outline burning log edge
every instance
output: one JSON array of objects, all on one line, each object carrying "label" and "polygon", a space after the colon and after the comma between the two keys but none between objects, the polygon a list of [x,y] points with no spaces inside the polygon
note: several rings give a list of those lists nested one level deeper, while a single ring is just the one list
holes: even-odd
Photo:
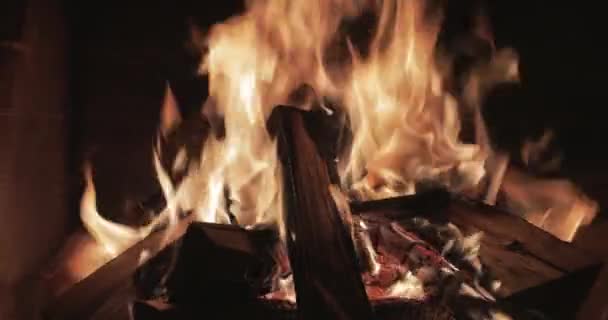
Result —
[{"label": "burning log edge", "polygon": [[279,152],[283,167],[287,241],[290,259],[294,277],[298,309],[298,319],[322,319],[365,320],[373,318],[373,312],[367,297],[358,267],[354,245],[342,222],[329,190],[331,182],[325,162],[320,156],[313,141],[307,133],[301,112],[291,108],[283,107],[275,110],[274,116],[278,127]]},{"label": "burning log edge", "polygon": [[[564,281],[560,277],[593,264],[596,260],[567,243],[561,242],[547,233],[528,224],[525,220],[499,212],[495,208],[484,206],[472,207],[470,203],[453,201],[447,214],[459,225],[467,224],[472,229],[485,231],[487,240],[482,242],[482,257],[499,276],[513,274],[505,280],[505,286],[512,285],[504,294],[513,293],[511,298],[507,297],[505,308],[514,309],[511,305],[515,303],[519,307],[522,302],[521,297],[527,297],[526,305],[532,308],[540,308],[548,302],[555,299],[568,300],[578,293],[572,292],[572,285],[554,286]],[[136,289],[132,280],[140,265],[144,261],[143,257],[155,257],[163,249],[160,245],[165,237],[164,232],[156,232],[98,270],[89,277],[78,283],[49,305],[46,315],[48,319],[116,319],[113,315],[117,314],[117,306],[126,307],[126,301],[135,301]],[[183,309],[173,309],[163,310],[137,303],[134,309],[137,313],[156,314],[149,319],[179,319],[171,316],[184,313]],[[190,228],[203,232],[209,228],[222,231],[227,235],[236,235],[237,238],[248,233],[237,227],[201,224]],[[554,271],[549,274],[542,273],[549,267],[541,261],[525,255],[538,255],[567,272]],[[170,240],[175,241],[184,234],[189,222],[184,219],[170,235]],[[519,247],[525,249],[514,251],[504,246],[514,241],[520,241]],[[587,278],[596,276],[592,267],[575,273],[586,275]],[[386,312],[379,306],[374,306],[377,316],[386,319],[382,314]],[[409,314],[430,314],[432,310],[425,312],[423,306]],[[578,291],[582,297],[589,288],[579,284]],[[578,307],[576,302],[572,301],[570,315]],[[400,304],[401,308],[412,310],[412,306]],[[240,244],[232,247],[247,248],[247,245]],[[395,304],[386,308],[392,309],[400,307]],[[549,289],[538,291],[546,286],[550,284]],[[293,315],[293,310],[282,313]],[[281,313],[281,309],[274,308],[275,312]],[[226,237],[221,237],[223,244]],[[508,281],[515,281],[514,285]]]},{"label": "burning log edge", "polygon": [[[283,127],[275,127],[284,164],[286,186],[293,188],[286,191],[288,210],[287,226],[292,266],[296,275],[296,288],[299,299],[300,319],[324,318],[338,310],[344,310],[338,319],[370,319],[372,312],[356,268],[353,246],[342,225],[328,191],[329,177],[313,142],[306,132],[300,111],[280,107],[277,111]],[[379,214],[394,218],[411,216],[415,214],[436,211],[447,205],[446,218],[467,232],[483,231],[481,258],[504,283],[502,294],[506,296],[524,293],[550,281],[557,281],[565,275],[595,264],[598,260],[568,243],[563,242],[520,218],[501,212],[493,207],[452,197],[444,191],[433,191],[429,194],[350,204],[354,214]],[[155,232],[75,285],[58,298],[51,300],[45,315],[47,319],[115,319],[116,308],[134,300],[136,295],[132,279],[139,267],[148,259],[157,255],[167,244],[176,242],[185,232],[190,222],[185,218],[175,229]],[[542,300],[553,299],[556,295],[571,296],[568,288],[557,290],[553,288],[549,294],[534,294],[530,296],[540,301],[528,305],[543,305]],[[226,226],[226,231],[247,234],[247,232],[237,227]],[[322,307],[319,311],[306,308],[317,305]],[[376,316],[381,316],[380,308],[376,308]],[[345,286],[333,284],[337,280]],[[511,299],[519,304],[522,299]],[[590,288],[583,288],[581,292],[586,292]],[[593,268],[581,271],[592,272]]]}]

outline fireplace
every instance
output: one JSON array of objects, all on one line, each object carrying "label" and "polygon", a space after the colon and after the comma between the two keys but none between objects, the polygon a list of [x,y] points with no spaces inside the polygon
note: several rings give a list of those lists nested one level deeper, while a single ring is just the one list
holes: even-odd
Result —
[{"label": "fireplace", "polygon": [[[50,255],[65,235],[66,241],[52,260],[41,268],[41,281],[19,279],[21,288],[36,282],[36,297],[41,299],[43,319],[117,319],[264,318],[499,319],[574,318],[583,314],[601,317],[601,258],[577,246],[576,237],[600,222],[601,187],[581,188],[581,181],[565,174],[577,166],[568,157],[567,133],[570,122],[543,107],[528,108],[547,96],[529,50],[505,33],[504,8],[476,3],[444,4],[414,1],[252,2],[241,8],[237,4],[215,9],[207,22],[205,4],[150,4],[148,13],[111,3],[99,12],[73,4],[65,13],[73,34],[63,56],[71,56],[71,137],[60,141],[78,147],[65,153],[76,180],[84,176],[78,217],[55,219],[38,233],[51,248],[40,248],[37,263]],[[48,21],[33,15],[53,12],[50,8],[35,10],[26,5],[29,21]],[[57,214],[64,214],[79,201],[67,197]],[[64,89],[46,85],[49,97]],[[15,105],[26,105],[18,93]],[[39,50],[41,57],[59,56]],[[65,225],[79,225],[64,234]],[[577,136],[590,132],[576,127]],[[24,49],[11,44],[11,53]],[[597,235],[585,241],[602,241]],[[68,179],[59,183],[72,188]]]},{"label": "fireplace", "polygon": [[[71,182],[68,178],[67,152],[70,147],[67,137],[69,132],[68,85],[69,76],[67,66],[67,34],[65,21],[59,8],[40,1],[7,1],[0,4],[0,79],[0,147],[3,151],[0,162],[0,215],[2,222],[1,243],[2,261],[0,265],[0,319],[13,319],[34,314],[38,309],[35,303],[28,304],[19,297],[37,297],[36,284],[39,280],[40,268],[61,246],[69,225],[69,202]],[[23,313],[23,306],[30,304]]]}]

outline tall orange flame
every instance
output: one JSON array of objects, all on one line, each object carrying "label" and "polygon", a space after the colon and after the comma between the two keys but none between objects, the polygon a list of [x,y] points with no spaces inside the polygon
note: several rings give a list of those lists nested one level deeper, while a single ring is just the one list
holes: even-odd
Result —
[{"label": "tall orange flame", "polygon": [[459,139],[460,123],[456,100],[442,88],[442,78],[435,65],[434,52],[440,21],[439,17],[425,18],[425,1],[383,1],[380,13],[379,25],[371,45],[371,54],[365,59],[360,59],[356,52],[350,80],[342,92],[353,130],[354,139],[349,155],[342,162],[342,176],[345,182],[365,192],[367,197],[373,197],[379,186],[389,186],[390,190],[401,193],[413,193],[415,183],[425,180],[439,182],[457,188],[461,185],[476,185],[484,174],[483,168],[485,156],[477,145],[462,143]]},{"label": "tall orange flame", "polygon": [[[368,199],[415,192],[417,183],[428,181],[445,186],[456,192],[473,189],[486,177],[491,181],[486,201],[494,202],[508,163],[508,158],[492,149],[481,113],[482,100],[492,87],[501,82],[518,80],[518,56],[510,49],[497,51],[491,61],[474,69],[467,80],[461,105],[444,87],[443,62],[435,52],[442,14],[428,14],[427,0],[395,0],[373,1],[351,0],[258,0],[247,2],[246,12],[213,27],[205,40],[207,48],[200,71],[209,77],[209,98],[202,112],[213,121],[219,121],[225,129],[224,137],[210,135],[205,142],[200,161],[190,165],[184,152],[179,152],[171,169],[161,166],[162,150],[157,145],[154,161],[158,178],[168,206],[150,226],[136,229],[105,221],[96,211],[94,187],[89,173],[87,188],[82,200],[81,217],[89,232],[114,255],[150,232],[159,222],[174,225],[179,212],[192,211],[197,220],[218,223],[236,223],[244,227],[254,227],[261,224],[281,227],[283,217],[281,169],[277,158],[276,143],[266,130],[266,122],[274,106],[288,103],[292,94],[302,87],[312,88],[311,93],[338,101],[348,116],[353,136],[352,143],[338,161],[343,188],[354,190],[358,197]],[[343,43],[342,22],[371,8],[378,15],[378,22],[368,50],[363,53],[348,41],[351,55],[346,61],[334,61],[328,57],[335,43]],[[181,118],[169,89],[163,107],[161,134],[165,137],[179,125]],[[461,111],[471,108],[476,120],[477,135],[474,144],[460,141]],[[184,169],[188,172],[178,185],[172,184],[170,171]],[[486,24],[483,20],[477,33],[491,41]],[[294,107],[308,109],[315,106],[303,103]]]}]

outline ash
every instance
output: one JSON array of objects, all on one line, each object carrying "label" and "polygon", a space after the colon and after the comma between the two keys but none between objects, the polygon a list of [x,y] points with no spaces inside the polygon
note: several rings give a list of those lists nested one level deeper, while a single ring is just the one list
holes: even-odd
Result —
[{"label": "ash", "polygon": [[[490,302],[495,301],[494,295],[500,286],[500,282],[492,277],[490,273],[479,259],[479,251],[482,234],[465,235],[452,223],[435,223],[420,217],[410,218],[397,221],[369,214],[361,216],[349,216],[345,221],[350,229],[357,253],[360,269],[369,299],[375,304],[395,299],[416,302],[443,302],[465,297],[470,297]],[[279,246],[276,250],[277,269],[272,278],[272,290],[262,297],[266,299],[295,303],[295,289],[285,250]]]}]

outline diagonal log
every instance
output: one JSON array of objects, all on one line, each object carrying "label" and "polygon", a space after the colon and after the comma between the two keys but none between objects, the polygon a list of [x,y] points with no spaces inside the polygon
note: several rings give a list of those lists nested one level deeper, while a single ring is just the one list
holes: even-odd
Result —
[{"label": "diagonal log", "polygon": [[329,191],[330,181],[327,167],[316,146],[306,130],[302,112],[288,108],[278,108],[269,122],[276,127],[278,138],[279,152],[283,166],[285,192],[287,241],[297,296],[298,318],[309,320],[315,319],[362,320],[373,319],[373,314],[357,265],[354,246],[338,213]]},{"label": "diagonal log", "polygon": [[506,298],[505,301],[522,308],[540,311],[545,315],[553,319],[575,319],[577,314],[584,303],[603,265],[601,264],[596,264],[571,273],[563,277],[526,290],[521,291]]}]

